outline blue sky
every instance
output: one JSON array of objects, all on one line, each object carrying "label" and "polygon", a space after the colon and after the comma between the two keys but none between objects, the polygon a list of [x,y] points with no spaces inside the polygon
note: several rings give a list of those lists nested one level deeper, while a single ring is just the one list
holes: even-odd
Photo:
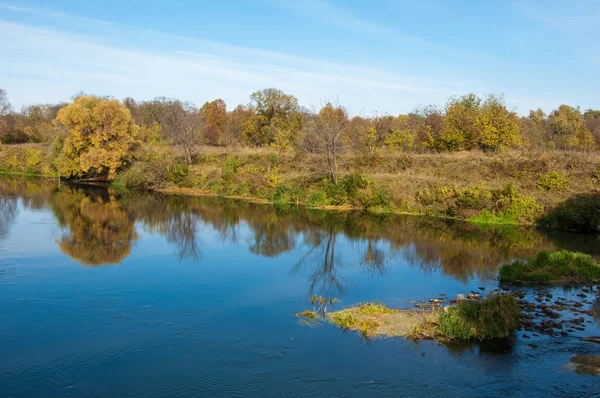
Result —
[{"label": "blue sky", "polygon": [[251,1],[147,1],[106,0],[101,2],[73,1],[30,1],[0,2],[0,87],[6,89],[15,108],[30,103],[64,101],[77,92],[143,99],[164,96],[201,103],[220,97],[231,107],[248,102],[251,91],[274,86],[295,95],[306,107],[316,107],[333,98],[355,114],[404,113],[430,103],[443,105],[448,97],[473,92],[503,94],[509,107],[523,113],[538,107],[548,111],[563,103],[589,108],[600,108],[600,0],[548,1],[527,0],[483,1],[306,0],[290,1],[261,0]]}]

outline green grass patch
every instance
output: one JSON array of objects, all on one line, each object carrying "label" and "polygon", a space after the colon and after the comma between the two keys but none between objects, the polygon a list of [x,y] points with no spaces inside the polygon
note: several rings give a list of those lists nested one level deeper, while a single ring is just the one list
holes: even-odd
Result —
[{"label": "green grass patch", "polygon": [[379,302],[369,302],[367,303],[362,303],[358,306],[357,313],[361,315],[372,316],[388,314],[392,314],[398,311],[387,307],[385,305]]},{"label": "green grass patch", "polygon": [[471,340],[485,340],[510,337],[519,324],[520,308],[513,295],[490,294],[486,299],[478,301],[460,301],[457,306],[450,307],[445,311],[439,311],[438,329],[441,336],[452,339]]},{"label": "green grass patch", "polygon": [[590,281],[600,277],[600,267],[591,256],[581,253],[563,250],[558,252],[551,253],[545,252],[540,252],[537,256],[526,261],[516,261],[505,264],[499,269],[499,280],[502,282],[523,282],[546,283],[566,281]]}]

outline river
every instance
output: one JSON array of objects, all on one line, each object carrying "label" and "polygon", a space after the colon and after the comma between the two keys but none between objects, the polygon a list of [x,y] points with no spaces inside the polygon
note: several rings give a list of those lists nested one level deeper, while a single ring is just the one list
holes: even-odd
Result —
[{"label": "river", "polygon": [[[563,367],[575,353],[599,354],[600,346],[579,341],[578,336],[600,335],[598,315],[586,319],[585,328],[574,336],[524,336],[521,330],[511,342],[446,347],[433,340],[416,344],[398,338],[366,340],[327,324],[309,327],[292,315],[310,307],[311,295],[340,299],[335,308],[377,299],[392,307],[411,308],[414,301],[474,291],[483,292],[498,288],[495,276],[500,263],[530,256],[541,250],[569,249],[600,255],[600,242],[597,237],[526,228],[477,226],[466,223],[422,217],[379,216],[352,212],[326,212],[295,208],[279,208],[219,198],[200,198],[129,193],[120,195],[108,188],[60,184],[53,181],[1,178],[0,187],[0,396],[73,397],[91,396],[122,397],[220,396],[267,397],[363,396],[418,397],[572,397],[594,396],[600,392],[600,378],[577,374]],[[579,292],[556,287],[550,290],[556,295],[572,296]]]}]

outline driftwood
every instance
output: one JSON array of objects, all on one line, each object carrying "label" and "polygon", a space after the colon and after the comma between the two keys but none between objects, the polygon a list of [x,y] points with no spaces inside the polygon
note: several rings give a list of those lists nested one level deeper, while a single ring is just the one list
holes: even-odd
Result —
[{"label": "driftwood", "polygon": [[600,345],[600,337],[584,337],[580,338],[580,341],[584,341],[589,342],[599,343]]}]

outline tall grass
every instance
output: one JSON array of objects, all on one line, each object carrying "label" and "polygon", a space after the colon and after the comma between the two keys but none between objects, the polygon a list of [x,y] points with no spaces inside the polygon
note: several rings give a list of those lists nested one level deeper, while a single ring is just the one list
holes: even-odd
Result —
[{"label": "tall grass", "polygon": [[491,294],[486,299],[478,301],[460,301],[457,306],[448,307],[447,311],[440,311],[439,315],[438,328],[442,336],[449,338],[456,338],[466,340],[484,340],[510,337],[519,324],[520,308],[513,295]]},{"label": "tall grass", "polygon": [[516,261],[505,264],[499,269],[499,280],[502,282],[523,282],[546,283],[567,280],[573,280],[590,281],[600,277],[600,267],[591,256],[581,253],[563,250],[558,252],[550,253],[544,251],[540,252],[537,256],[526,261]]}]

